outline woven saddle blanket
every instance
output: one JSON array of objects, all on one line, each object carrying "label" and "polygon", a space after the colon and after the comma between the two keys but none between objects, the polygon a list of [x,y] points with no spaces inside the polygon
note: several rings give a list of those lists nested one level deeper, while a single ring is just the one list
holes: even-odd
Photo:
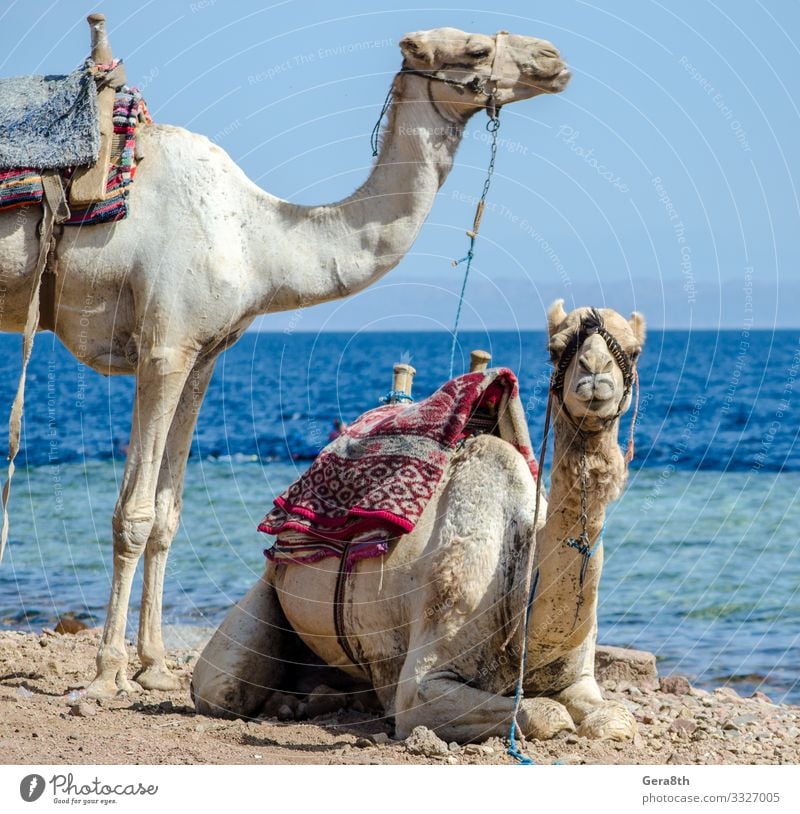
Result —
[{"label": "woven saddle blanket", "polygon": [[538,473],[515,375],[509,369],[499,368],[464,375],[451,380],[430,396],[419,403],[386,405],[369,411],[351,423],[341,435],[323,449],[310,468],[274,501],[274,507],[259,526],[259,531],[278,536],[274,546],[264,551],[270,560],[309,563],[330,556],[345,557],[348,569],[358,560],[386,553],[390,540],[412,531],[437,487],[459,442],[472,435],[489,432],[508,440],[525,458],[535,478]]},{"label": "woven saddle blanket", "polygon": [[63,169],[69,167],[96,163],[100,147],[100,134],[94,78],[88,63],[66,76],[24,76],[0,80],[0,169],[6,170],[24,167],[35,167],[39,169]]},{"label": "woven saddle blanket", "polygon": [[[137,88],[124,85],[116,91],[113,112],[113,139],[107,177],[105,199],[83,207],[71,207],[70,214],[64,225],[75,226],[112,222],[125,218],[128,213],[128,195],[136,173],[136,128],[141,123],[152,123],[142,95]],[[14,167],[0,169],[0,211],[40,203],[43,196],[41,170],[47,168],[47,164],[17,163]],[[97,147],[94,145],[94,158],[89,161],[77,161],[62,167],[62,176],[66,187],[76,167],[86,163],[93,163],[97,157]],[[98,128],[94,83],[94,75],[90,72],[91,86],[88,95],[92,98],[94,106],[94,126]],[[2,125],[0,125],[0,166],[5,163],[2,159]],[[94,66],[98,68],[112,69],[116,64],[109,66]],[[0,80],[0,88],[4,80]]]}]

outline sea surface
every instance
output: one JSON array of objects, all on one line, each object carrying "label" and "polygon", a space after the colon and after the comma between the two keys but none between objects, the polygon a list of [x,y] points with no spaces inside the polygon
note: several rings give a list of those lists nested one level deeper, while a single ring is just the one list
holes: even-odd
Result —
[{"label": "sea surface", "polygon": [[[741,331],[651,332],[640,365],[641,396],[636,432],[636,452],[625,496],[611,508],[605,540],[606,558],[600,601],[600,641],[655,651],[661,672],[685,673],[700,685],[727,683],[745,693],[759,687],[775,700],[800,701],[800,332]],[[164,601],[166,624],[215,626],[259,575],[268,538],[255,530],[274,497],[304,470],[327,439],[334,418],[349,420],[375,405],[390,388],[393,363],[409,360],[416,368],[415,396],[428,395],[448,378],[450,335],[443,333],[294,333],[249,333],[221,357],[201,414],[187,472],[182,524],[170,553]],[[0,627],[36,631],[70,612],[94,625],[103,623],[111,576],[111,517],[123,471],[134,384],[132,377],[103,378],[78,362],[48,333],[37,337],[28,377],[23,443],[12,492],[10,544],[0,568]],[[517,371],[535,447],[542,431],[548,372],[545,337],[541,332],[462,333],[455,372],[464,371],[470,348],[489,349],[495,362]],[[19,374],[20,337],[0,334],[0,449],[7,444],[6,420]],[[135,634],[140,583],[135,583],[129,632]]]}]

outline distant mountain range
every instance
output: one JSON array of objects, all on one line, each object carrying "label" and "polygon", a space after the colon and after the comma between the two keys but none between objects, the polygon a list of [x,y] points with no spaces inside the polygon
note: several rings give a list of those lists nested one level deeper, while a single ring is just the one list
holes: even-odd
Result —
[{"label": "distant mountain range", "polygon": [[[622,313],[638,310],[644,313],[651,328],[702,329],[800,329],[800,279],[773,281],[730,279],[723,281],[698,281],[693,290],[657,279],[620,280],[562,285],[556,282],[538,285],[525,279],[491,279],[474,273],[468,284],[462,315],[461,327],[466,330],[542,330],[545,324],[545,310],[553,300],[563,296],[568,308],[588,304],[611,307]],[[303,310],[262,316],[253,325],[256,330],[296,332],[335,330],[452,330],[462,278],[462,270],[445,269],[441,277],[420,277],[395,271],[375,285],[352,297]]]}]

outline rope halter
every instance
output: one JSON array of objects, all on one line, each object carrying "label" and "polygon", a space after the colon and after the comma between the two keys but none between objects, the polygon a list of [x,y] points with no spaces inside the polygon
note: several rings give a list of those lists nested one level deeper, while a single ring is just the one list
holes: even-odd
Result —
[{"label": "rope halter", "polygon": [[624,389],[616,414],[602,421],[606,424],[622,416],[623,406],[629,395],[636,380],[636,359],[625,351],[618,341],[606,327],[602,316],[596,308],[592,308],[581,320],[578,326],[569,338],[551,377],[551,390],[558,398],[565,413],[577,427],[577,423],[566,407],[563,393],[566,373],[574,358],[586,340],[593,335],[597,334],[603,339],[610,353],[622,373]]}]

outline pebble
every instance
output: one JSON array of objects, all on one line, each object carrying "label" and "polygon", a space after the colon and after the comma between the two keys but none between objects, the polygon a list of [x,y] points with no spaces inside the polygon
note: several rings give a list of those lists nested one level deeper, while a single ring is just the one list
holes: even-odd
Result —
[{"label": "pebble", "polygon": [[670,731],[677,734],[685,736],[691,735],[697,728],[697,724],[692,720],[682,718],[678,718],[672,722],[670,726]]},{"label": "pebble", "polygon": [[348,696],[326,685],[318,685],[306,699],[306,713],[309,718],[312,718],[336,712],[340,709],[347,706]]},{"label": "pebble", "polygon": [[62,616],[59,620],[55,628],[55,633],[60,634],[75,634],[88,629],[88,626],[82,621],[71,616]]},{"label": "pebble", "polygon": [[391,743],[391,740],[388,734],[384,732],[378,732],[371,736],[373,742],[377,745],[387,745]]},{"label": "pebble", "polygon": [[78,717],[90,717],[97,714],[97,709],[96,705],[92,705],[84,701],[79,702],[70,706],[70,715]]},{"label": "pebble", "polygon": [[432,731],[424,726],[416,726],[405,740],[405,748],[411,754],[422,755],[428,757],[439,757],[449,755],[449,749],[447,744]]},{"label": "pebble", "polygon": [[719,687],[714,690],[713,694],[719,699],[725,700],[730,702],[734,702],[743,700],[735,690],[729,687]]},{"label": "pebble", "polygon": [[294,713],[290,706],[284,703],[277,711],[277,717],[279,721],[285,722],[294,719]]},{"label": "pebble", "polygon": [[359,748],[368,748],[373,746],[374,742],[370,739],[366,737],[358,737],[354,743],[355,746]]},{"label": "pebble", "polygon": [[685,676],[675,675],[667,676],[661,678],[659,684],[659,689],[664,693],[679,695],[688,695],[692,689],[689,681]]}]

